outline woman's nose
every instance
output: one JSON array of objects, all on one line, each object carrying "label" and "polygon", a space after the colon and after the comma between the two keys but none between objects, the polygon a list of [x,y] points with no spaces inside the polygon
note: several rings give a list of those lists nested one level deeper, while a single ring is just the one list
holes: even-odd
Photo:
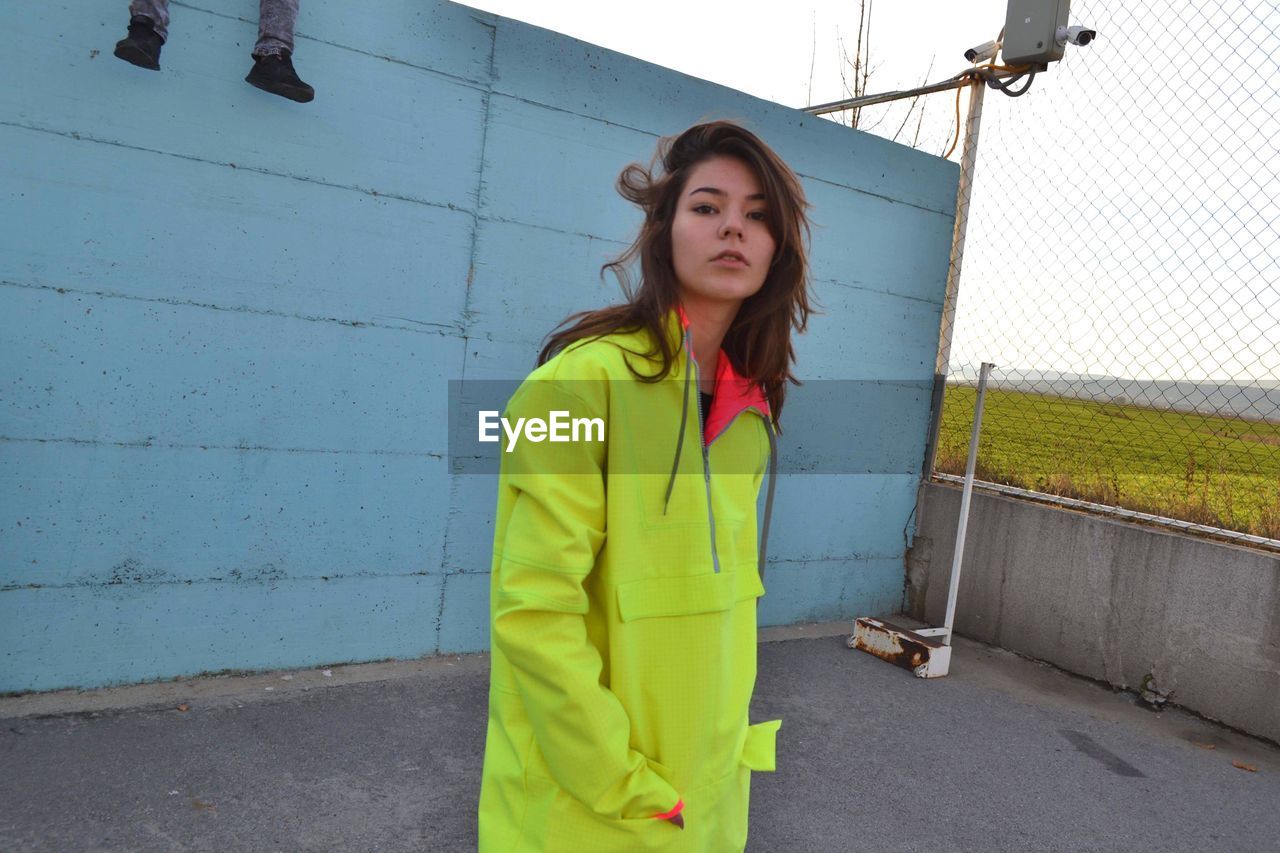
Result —
[{"label": "woman's nose", "polygon": [[730,237],[735,235],[741,238],[743,231],[742,217],[738,214],[730,212],[726,214],[720,229],[720,237],[725,238]]}]

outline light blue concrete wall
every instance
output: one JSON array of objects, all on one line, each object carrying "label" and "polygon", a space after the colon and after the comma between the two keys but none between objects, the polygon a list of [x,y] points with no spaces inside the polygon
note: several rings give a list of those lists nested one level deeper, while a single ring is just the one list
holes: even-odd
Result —
[{"label": "light blue concrete wall", "polygon": [[[616,300],[616,286],[599,281],[598,265],[625,245],[638,218],[611,190],[621,166],[650,156],[657,138],[709,116],[747,121],[801,173],[814,207],[813,261],[817,294],[826,311],[798,344],[802,377],[931,380],[958,174],[955,165],[767,102],[490,14],[431,0],[387,0],[360,14],[339,0],[306,0],[299,21],[296,66],[319,93],[311,105],[294,105],[243,83],[255,34],[256,0],[175,6],[161,73],[141,71],[110,56],[127,23],[126,1],[42,3],[38,15],[15,2],[0,6],[7,55],[0,97],[0,397],[0,692],[89,687],[223,670],[292,667],[485,649],[494,478],[450,475],[445,454],[447,381],[462,378],[519,378],[531,367],[541,337],[568,312]],[[927,417],[928,395],[909,393],[847,430],[893,463],[877,474],[781,477],[762,623],[777,624],[897,610],[903,588],[903,559]]]}]

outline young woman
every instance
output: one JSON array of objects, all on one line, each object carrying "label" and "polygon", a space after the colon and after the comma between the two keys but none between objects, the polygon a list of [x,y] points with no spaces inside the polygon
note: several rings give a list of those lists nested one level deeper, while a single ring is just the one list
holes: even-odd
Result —
[{"label": "young woman", "polygon": [[[750,726],[748,712],[756,674],[756,609],[762,586],[776,457],[775,433],[794,359],[790,336],[808,323],[805,198],[796,175],[756,135],[730,122],[712,122],[663,141],[649,170],[633,163],[619,176],[618,191],[644,211],[644,224],[629,251],[607,266],[620,276],[626,303],[569,317],[551,336],[535,370],[510,400],[505,418],[542,418],[558,411],[604,424],[598,441],[589,429],[566,441],[516,440],[502,456],[491,585],[491,690],[479,816],[480,851],[741,851],[746,844],[750,771],[773,771],[778,719]],[[767,467],[769,484],[762,530],[757,538],[756,505]],[[633,263],[639,264],[639,288],[627,277]]]}]

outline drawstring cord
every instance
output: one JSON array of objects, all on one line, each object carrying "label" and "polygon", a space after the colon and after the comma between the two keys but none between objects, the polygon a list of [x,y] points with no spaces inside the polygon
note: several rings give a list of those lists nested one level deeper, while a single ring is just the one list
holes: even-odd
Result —
[{"label": "drawstring cord", "polygon": [[760,539],[758,563],[758,571],[762,584],[765,575],[767,554],[767,543],[775,490],[777,461],[777,450],[775,434],[771,423],[766,423],[766,431],[769,439],[770,453],[769,465],[767,473],[768,479],[768,484],[765,507]]}]

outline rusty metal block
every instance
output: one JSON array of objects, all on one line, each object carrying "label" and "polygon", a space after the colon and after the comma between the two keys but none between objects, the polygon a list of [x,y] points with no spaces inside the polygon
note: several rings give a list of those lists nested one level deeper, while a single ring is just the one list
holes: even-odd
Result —
[{"label": "rusty metal block", "polygon": [[848,638],[847,645],[851,648],[860,649],[896,665],[912,671],[917,677],[926,678],[942,677],[948,674],[951,655],[950,645],[889,620],[862,617],[855,620],[855,633]]}]

